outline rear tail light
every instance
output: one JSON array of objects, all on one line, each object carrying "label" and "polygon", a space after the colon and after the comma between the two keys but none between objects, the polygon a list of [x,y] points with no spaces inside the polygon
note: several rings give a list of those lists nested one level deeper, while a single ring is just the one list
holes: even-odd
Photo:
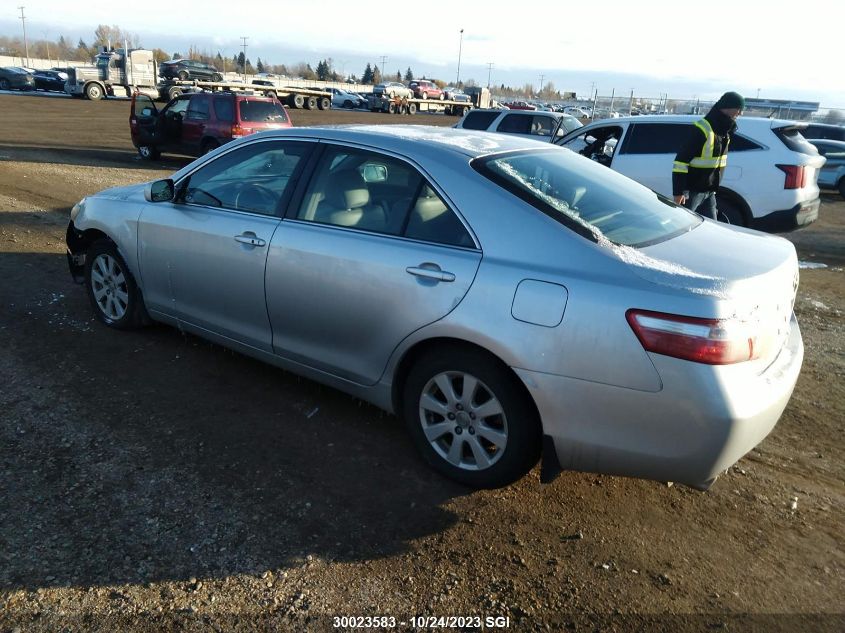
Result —
[{"label": "rear tail light", "polygon": [[805,186],[807,177],[806,174],[807,170],[804,166],[786,165],[775,165],[786,174],[785,177],[784,189],[800,189]]},{"label": "rear tail light", "polygon": [[714,365],[732,364],[760,358],[772,342],[764,333],[760,323],[733,318],[725,319],[706,319],[631,309],[626,312],[627,320],[646,351],[700,363]]},{"label": "rear tail light", "polygon": [[247,135],[251,134],[255,131],[251,128],[246,128],[237,123],[232,125],[231,134],[232,138],[240,138]]}]

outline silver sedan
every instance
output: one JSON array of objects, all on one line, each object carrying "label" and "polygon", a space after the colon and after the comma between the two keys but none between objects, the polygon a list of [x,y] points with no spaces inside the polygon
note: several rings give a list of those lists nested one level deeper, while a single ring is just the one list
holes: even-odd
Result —
[{"label": "silver sedan", "polygon": [[256,134],[221,147],[164,180],[103,191],[74,205],[67,233],[70,273],[86,287],[96,317],[107,326],[126,330],[155,319],[355,395],[401,417],[423,458],[440,473],[473,487],[499,487],[520,478],[542,458],[541,479],[550,480],[561,468],[674,481],[703,489],[771,432],[789,399],[803,360],[803,343],[792,309],[798,282],[797,253],[785,239],[704,220],[632,181],[563,148],[495,134],[443,128],[399,125],[293,129]]}]

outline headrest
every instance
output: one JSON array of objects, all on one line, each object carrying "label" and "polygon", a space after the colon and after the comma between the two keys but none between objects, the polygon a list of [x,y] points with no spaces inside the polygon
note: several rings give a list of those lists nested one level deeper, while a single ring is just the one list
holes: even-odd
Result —
[{"label": "headrest", "polygon": [[370,195],[366,183],[358,171],[353,169],[337,172],[332,178],[331,189],[327,192],[326,201],[333,206],[344,209],[354,209],[368,205],[370,201]]}]

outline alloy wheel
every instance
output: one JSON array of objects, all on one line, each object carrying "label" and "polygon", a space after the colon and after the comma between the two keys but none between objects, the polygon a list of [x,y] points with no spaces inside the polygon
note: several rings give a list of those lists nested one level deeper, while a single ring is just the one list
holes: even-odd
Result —
[{"label": "alloy wheel", "polygon": [[508,439],[508,423],[502,404],[490,388],[476,377],[466,372],[450,371],[437,374],[426,383],[419,400],[419,421],[426,438],[435,452],[453,466],[463,470],[478,471],[489,468],[501,458],[505,451]]},{"label": "alloy wheel", "polygon": [[102,314],[110,320],[117,321],[125,316],[128,308],[129,298],[129,290],[124,272],[116,259],[107,253],[100,253],[92,263],[91,274],[91,284],[93,297]]}]

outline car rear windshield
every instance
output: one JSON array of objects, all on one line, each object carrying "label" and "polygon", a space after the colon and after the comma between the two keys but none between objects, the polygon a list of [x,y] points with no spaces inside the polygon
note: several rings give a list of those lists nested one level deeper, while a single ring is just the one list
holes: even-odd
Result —
[{"label": "car rear windshield", "polygon": [[599,242],[606,240],[619,245],[640,247],[664,241],[689,230],[701,223],[702,218],[628,178],[563,148],[554,148],[549,150],[504,153],[476,159],[472,164],[475,169],[495,183],[522,199],[555,220],[593,241]]},{"label": "car rear windshield", "polygon": [[246,99],[239,102],[240,121],[253,122],[284,122],[288,120],[287,115],[283,107],[278,101],[269,99],[257,100]]}]

